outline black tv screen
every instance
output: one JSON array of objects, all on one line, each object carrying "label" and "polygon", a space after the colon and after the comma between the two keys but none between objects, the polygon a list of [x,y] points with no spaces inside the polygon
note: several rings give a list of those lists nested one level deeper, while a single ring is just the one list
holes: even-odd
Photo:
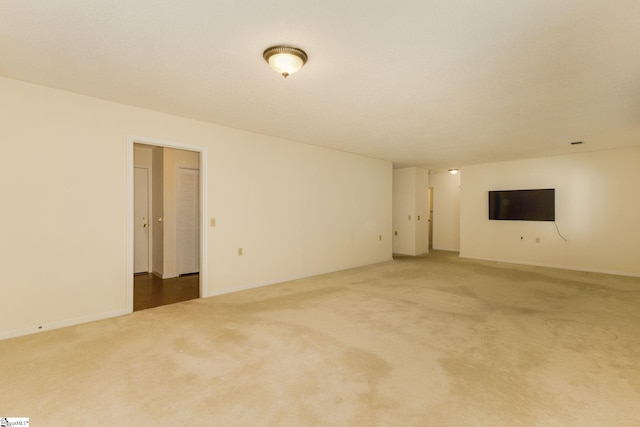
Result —
[{"label": "black tv screen", "polygon": [[489,191],[489,220],[512,220],[535,221],[555,221],[555,189],[535,189],[531,190]]}]

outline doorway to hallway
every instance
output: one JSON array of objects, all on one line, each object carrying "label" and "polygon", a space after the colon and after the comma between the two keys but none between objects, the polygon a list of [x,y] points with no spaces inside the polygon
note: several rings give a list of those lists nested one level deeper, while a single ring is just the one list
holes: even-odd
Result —
[{"label": "doorway to hallway", "polygon": [[[206,256],[207,239],[202,224],[206,215],[206,151],[204,147],[191,146],[129,136],[128,141],[130,151],[128,170],[129,211],[128,232],[127,295],[126,307],[129,312],[206,296],[206,264],[202,261]],[[146,240],[135,235],[139,224]],[[145,187],[142,171],[145,167],[147,174]],[[148,264],[143,262],[146,257]]]}]

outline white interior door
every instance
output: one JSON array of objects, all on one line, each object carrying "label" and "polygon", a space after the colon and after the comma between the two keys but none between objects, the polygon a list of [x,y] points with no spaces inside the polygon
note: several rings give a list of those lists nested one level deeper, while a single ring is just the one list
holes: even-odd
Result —
[{"label": "white interior door", "polygon": [[134,273],[145,273],[149,272],[149,190],[149,173],[148,168],[134,167]]},{"label": "white interior door", "polygon": [[194,169],[179,168],[178,173],[177,210],[177,264],[178,274],[186,274],[199,272],[199,232],[199,214],[200,210],[199,201],[199,171]]}]

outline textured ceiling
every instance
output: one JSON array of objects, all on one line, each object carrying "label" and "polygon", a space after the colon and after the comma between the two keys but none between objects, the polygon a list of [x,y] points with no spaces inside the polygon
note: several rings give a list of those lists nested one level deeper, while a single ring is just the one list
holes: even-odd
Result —
[{"label": "textured ceiling", "polygon": [[[370,1],[156,0],[64,0],[60,1],[0,0],[0,75],[217,124],[393,161],[396,166],[419,166],[435,170],[487,162],[640,145],[640,1],[636,0],[448,0]],[[304,48],[310,59],[301,71],[285,80],[270,69],[261,56],[264,48],[281,43]],[[581,146],[568,145],[577,139],[586,142]]]}]

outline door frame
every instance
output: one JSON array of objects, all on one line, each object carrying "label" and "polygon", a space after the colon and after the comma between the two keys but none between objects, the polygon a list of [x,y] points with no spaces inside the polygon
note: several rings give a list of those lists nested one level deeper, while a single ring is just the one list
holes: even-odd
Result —
[{"label": "door frame", "polygon": [[178,149],[199,152],[200,179],[199,183],[200,209],[200,262],[199,285],[199,297],[204,298],[208,296],[207,281],[208,269],[207,261],[208,235],[205,231],[208,216],[207,211],[207,181],[207,167],[208,163],[207,156],[207,147],[157,139],[132,135],[127,135],[126,148],[127,155],[126,174],[126,227],[127,231],[126,254],[126,295],[125,308],[127,313],[133,313],[133,298],[134,286],[133,273],[134,267],[133,263],[134,249],[133,245],[134,223],[134,194],[134,143],[146,145]]}]

